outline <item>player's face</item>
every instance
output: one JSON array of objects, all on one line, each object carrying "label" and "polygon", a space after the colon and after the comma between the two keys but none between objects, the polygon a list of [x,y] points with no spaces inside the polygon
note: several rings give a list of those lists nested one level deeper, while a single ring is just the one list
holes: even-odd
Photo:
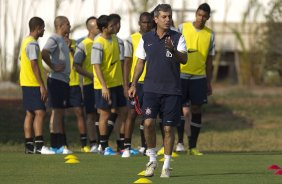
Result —
[{"label": "player's face", "polygon": [[66,18],[66,20],[63,24],[62,27],[63,31],[65,34],[70,33],[70,29],[71,27],[69,22]]},{"label": "player's face", "polygon": [[152,28],[152,21],[151,17],[147,16],[142,16],[139,22],[140,30],[142,33],[149,32]]},{"label": "player's face", "polygon": [[96,19],[92,19],[92,21],[91,19],[89,23],[91,27],[91,32],[95,34],[96,35],[100,33],[100,29],[99,31],[97,24],[97,20]]},{"label": "player's face", "polygon": [[210,16],[208,15],[210,14],[200,9],[196,12],[196,18],[195,25],[197,28],[201,28],[205,26],[206,21],[208,20]]},{"label": "player's face", "polygon": [[118,21],[114,23],[114,33],[117,34],[120,30],[120,26],[121,28],[120,23],[119,21]]},{"label": "player's face", "polygon": [[115,23],[112,21],[111,20],[108,24],[107,28],[106,29],[107,33],[110,34],[115,34]]},{"label": "player's face", "polygon": [[45,29],[45,24],[44,24],[38,28],[38,36],[41,37],[44,35]]},{"label": "player's face", "polygon": [[154,18],[154,19],[156,23],[158,28],[162,29],[167,30],[169,29],[172,23],[172,12],[168,11],[170,12],[167,12],[159,11],[159,16],[155,17]]}]

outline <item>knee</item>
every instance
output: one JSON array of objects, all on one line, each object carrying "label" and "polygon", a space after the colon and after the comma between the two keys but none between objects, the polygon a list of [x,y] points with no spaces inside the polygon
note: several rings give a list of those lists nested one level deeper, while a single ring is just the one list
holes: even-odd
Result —
[{"label": "knee", "polygon": [[45,116],[46,112],[42,110],[37,110],[39,111],[35,111],[35,116],[40,117],[44,118],[43,117]]},{"label": "knee", "polygon": [[170,126],[164,126],[164,133],[168,135],[171,134],[172,130],[172,127]]},{"label": "knee", "polygon": [[155,125],[151,122],[144,122],[144,129],[151,130],[153,130],[154,126]]}]

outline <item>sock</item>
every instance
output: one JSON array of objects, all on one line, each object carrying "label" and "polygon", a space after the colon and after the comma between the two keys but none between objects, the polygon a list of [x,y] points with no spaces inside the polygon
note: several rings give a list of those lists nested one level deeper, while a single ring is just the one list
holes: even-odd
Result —
[{"label": "sock", "polygon": [[183,143],[184,129],[185,121],[183,120],[181,120],[181,122],[179,126],[177,127],[178,137],[178,143]]},{"label": "sock", "polygon": [[[99,145],[100,143],[100,134],[99,127],[99,123],[97,120],[95,123],[96,130],[97,142]],[[91,145],[91,142],[90,143]]]},{"label": "sock", "polygon": [[58,135],[54,133],[50,133],[50,143],[52,148],[59,148],[58,143]]},{"label": "sock", "polygon": [[100,137],[100,141],[102,148],[102,150],[105,150],[106,147],[108,147],[108,142],[107,135],[101,135]]},{"label": "sock", "polygon": [[165,169],[169,169],[170,167],[170,165],[171,155],[164,155],[164,160],[163,169],[162,167],[163,171]]},{"label": "sock", "polygon": [[108,138],[109,138],[111,134],[114,127],[117,116],[117,114],[115,113],[111,113],[108,121],[107,132]]},{"label": "sock", "polygon": [[196,114],[192,113],[191,128],[191,135],[189,141],[189,149],[196,148],[198,138],[202,124],[201,126],[201,114]]},{"label": "sock", "polygon": [[82,148],[86,146],[87,144],[87,134],[80,134],[80,138],[81,146]]},{"label": "sock", "polygon": [[120,134],[119,143],[119,149],[122,150],[124,149],[125,135],[124,134]]},{"label": "sock", "polygon": [[35,143],[36,151],[39,150],[41,150],[44,144],[43,136],[36,136],[35,139]]},{"label": "sock", "polygon": [[61,146],[66,146],[66,143],[65,134],[59,133],[57,135],[57,144],[58,148],[63,147]]},{"label": "sock", "polygon": [[25,138],[25,153],[31,154],[34,153],[34,145],[33,138]]},{"label": "sock", "polygon": [[157,157],[156,150],[155,148],[149,148],[151,149],[147,149],[146,153],[149,157],[149,162],[156,162],[157,160],[156,161]]},{"label": "sock", "polygon": [[131,138],[125,138],[124,143],[124,149],[129,149],[130,151],[131,147]]},{"label": "sock", "polygon": [[141,146],[147,148],[146,141],[145,142],[144,128],[144,121],[142,121],[140,125],[140,129],[139,127],[140,131],[141,141]]}]

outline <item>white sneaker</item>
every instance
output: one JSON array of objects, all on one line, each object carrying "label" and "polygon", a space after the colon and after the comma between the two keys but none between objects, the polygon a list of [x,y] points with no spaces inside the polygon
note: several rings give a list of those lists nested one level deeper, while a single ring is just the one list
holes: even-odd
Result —
[{"label": "white sneaker", "polygon": [[99,144],[98,148],[98,152],[102,153],[101,152],[103,151],[102,148],[101,144]]},{"label": "white sneaker", "polygon": [[176,147],[176,152],[185,152],[186,151],[183,143],[178,143]]},{"label": "white sneaker", "polygon": [[129,149],[124,149],[123,153],[122,154],[122,158],[128,158],[132,155],[131,154]]},{"label": "white sneaker", "polygon": [[163,169],[160,177],[163,178],[169,178],[171,175],[170,169]]},{"label": "white sneaker", "polygon": [[62,154],[71,154],[74,153],[65,146],[64,147]]},{"label": "white sneaker", "polygon": [[48,147],[44,146],[43,146],[40,151],[37,151],[41,153],[40,154],[48,155],[55,154],[55,151],[50,150]]},{"label": "white sneaker", "polygon": [[91,147],[90,152],[93,153],[98,153],[99,151],[98,149],[98,145],[96,144],[92,146]]},{"label": "white sneaker", "polygon": [[154,175],[154,171],[157,167],[157,161],[152,161],[154,162],[149,162],[146,164],[146,168],[144,176],[147,177],[152,177]]},{"label": "white sneaker", "polygon": [[138,151],[142,154],[144,154],[146,149],[145,147],[140,147]]}]

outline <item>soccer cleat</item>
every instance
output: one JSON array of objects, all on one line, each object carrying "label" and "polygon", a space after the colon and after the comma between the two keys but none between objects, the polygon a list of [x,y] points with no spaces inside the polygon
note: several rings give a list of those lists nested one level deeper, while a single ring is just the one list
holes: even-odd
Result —
[{"label": "soccer cleat", "polygon": [[90,151],[90,147],[89,146],[85,146],[81,148],[81,152],[85,153],[89,153]]},{"label": "soccer cleat", "polygon": [[99,152],[98,145],[96,144],[92,146],[91,145],[90,152],[93,153],[98,153]]},{"label": "soccer cleat", "polygon": [[98,146],[98,152],[102,153],[100,152],[102,152],[102,147],[100,143]]},{"label": "soccer cleat", "polygon": [[116,152],[111,149],[113,148],[109,147],[106,147],[104,151],[103,155],[107,156],[111,156],[116,155]]},{"label": "soccer cleat", "polygon": [[202,153],[198,150],[195,148],[193,148],[189,150],[189,153],[190,155],[201,156],[204,154]]},{"label": "soccer cleat", "polygon": [[157,153],[158,156],[163,155],[164,155],[164,147],[162,147]]},{"label": "soccer cleat", "polygon": [[163,169],[160,176],[162,178],[169,178],[171,175],[170,169]]},{"label": "soccer cleat", "polygon": [[129,158],[131,155],[131,150],[127,149],[124,149],[122,154],[122,158]]},{"label": "soccer cleat", "polygon": [[179,152],[185,152],[186,151],[183,143],[178,143],[176,147],[176,150],[174,151]]},{"label": "soccer cleat", "polygon": [[73,152],[66,147],[68,146],[64,146],[64,148],[62,154],[72,154]]},{"label": "soccer cleat", "polygon": [[152,177],[154,174],[154,172],[157,167],[157,161],[152,161],[154,162],[149,162],[146,164],[146,168],[144,176],[147,177]]},{"label": "soccer cleat", "polygon": [[146,152],[145,153],[146,149],[145,147],[140,147],[138,151],[142,154],[145,154]]},{"label": "soccer cleat", "polygon": [[42,150],[38,150],[35,152],[37,152],[44,155],[49,155],[57,153],[56,152],[52,150],[45,146],[44,146],[40,149]]}]

